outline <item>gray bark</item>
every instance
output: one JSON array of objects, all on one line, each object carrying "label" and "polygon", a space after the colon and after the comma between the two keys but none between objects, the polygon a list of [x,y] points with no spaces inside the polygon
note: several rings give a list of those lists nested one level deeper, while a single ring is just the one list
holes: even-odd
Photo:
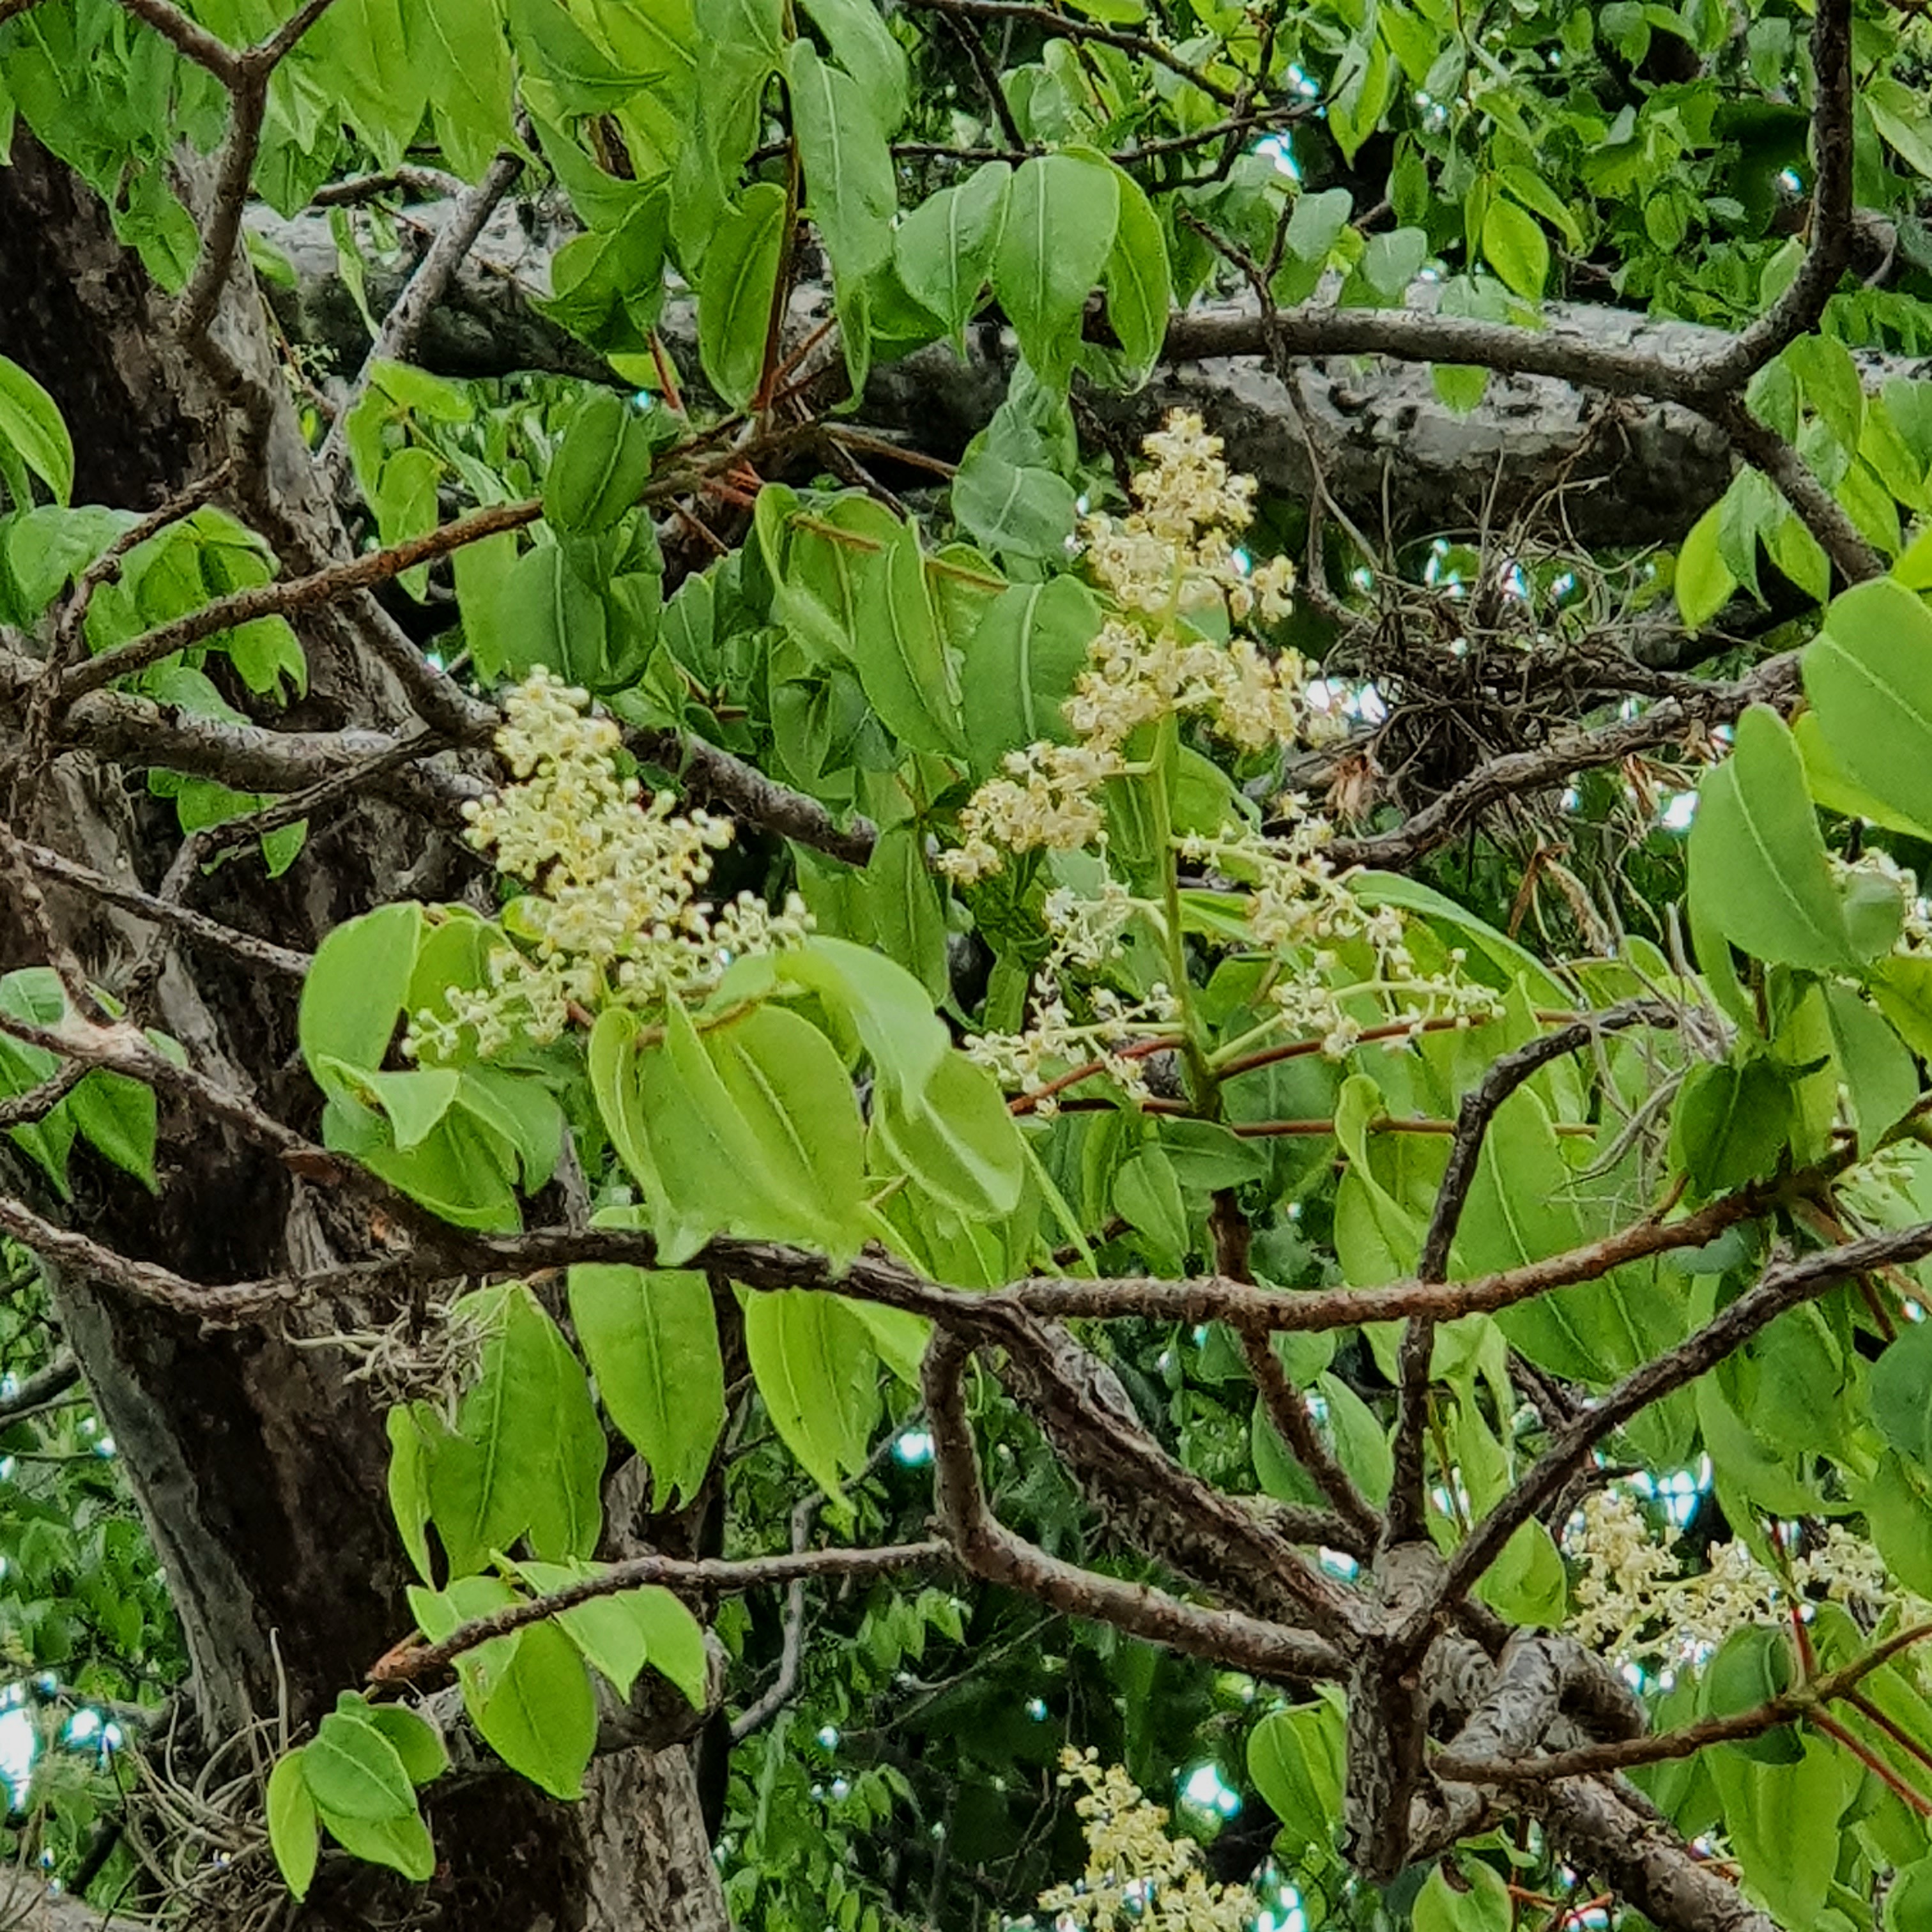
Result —
[{"label": "gray bark", "polygon": [[[296,1346],[358,1311],[306,1312],[284,1332],[211,1332],[69,1273],[55,1282],[57,1310],[154,1539],[185,1631],[202,1733],[217,1739],[286,1700],[296,1725],[310,1724],[409,1628],[404,1564],[385,1501],[387,1449],[377,1409],[334,1350]],[[76,498],[146,510],[239,448],[244,458],[234,506],[294,564],[346,554],[342,531],[313,473],[245,264],[225,290],[209,350],[184,354],[170,336],[168,305],[116,240],[99,203],[22,133],[0,181],[0,338],[61,404],[77,446]],[[458,1784],[430,1805],[442,1869],[413,1899],[371,1868],[329,1862],[299,1923],[322,1928],[412,1922],[427,1912],[442,1928],[722,1932],[726,1920],[684,1748],[674,1728],[664,1748],[633,1744],[600,1762],[584,1803],[561,1806],[508,1774]],[[368,1244],[346,1207],[218,1124],[164,1114],[159,1196],[80,1160],[77,1221],[109,1245],[204,1279],[328,1263]],[[304,948],[413,875],[433,892],[446,884],[434,838],[394,809],[359,803],[332,826],[316,825],[304,860],[279,882],[232,864],[196,890],[207,910]],[[190,968],[172,956],[158,982],[152,1016],[200,1066],[286,1119],[311,1122],[316,1104],[293,1056],[293,998],[288,983],[198,954]],[[177,838],[170,819],[112,762],[70,751],[32,784],[15,830],[110,875],[154,889]],[[396,729],[406,708],[353,632],[328,617],[304,629],[312,688],[286,722],[310,730]],[[120,985],[152,928],[92,899],[61,890],[50,895],[58,927],[100,983]],[[16,907],[0,901],[0,968],[40,961]],[[0,694],[0,742],[20,727],[19,691]],[[73,1906],[35,1907],[51,1932],[75,1922]]]},{"label": "gray bark", "polygon": [[[1480,406],[1460,415],[1438,398],[1430,368],[1362,357],[1312,357],[1298,362],[1307,436],[1286,386],[1256,357],[1219,357],[1165,364],[1136,396],[1090,395],[1099,422],[1130,443],[1174,406],[1196,408],[1226,440],[1232,461],[1273,490],[1305,500],[1314,488],[1309,440],[1334,499],[1370,538],[1473,531],[1550,512],[1560,491],[1562,524],[1582,548],[1675,542],[1726,486],[1733,461],[1722,433],[1676,404],[1611,401],[1549,376],[1492,376]],[[500,209],[418,341],[423,365],[449,376],[490,376],[536,368],[608,377],[594,355],[536,312],[530,298],[548,292],[550,257],[574,230],[551,205],[530,202]],[[1004,396],[1015,355],[1010,338],[982,326],[970,332],[966,358],[940,344],[872,372],[863,420],[925,454],[955,459]],[[258,208],[249,217],[252,232],[288,259],[295,286],[268,291],[284,330],[340,374],[357,368],[370,339],[341,272],[326,214],[312,212],[286,220]],[[1718,331],[1604,308],[1556,304],[1546,311],[1550,331],[1599,347],[1634,349],[1688,367],[1726,339]],[[692,304],[673,297],[662,331],[688,386],[701,392]],[[413,258],[368,264],[369,299],[378,314],[400,289]],[[805,284],[794,298],[792,326],[800,338],[827,312],[824,290]],[[452,204],[434,201],[407,209],[410,246],[425,246]],[[1866,357],[1868,380],[1924,374],[1931,364],[1915,359]],[[1205,304],[1189,320],[1242,314],[1240,303]],[[1411,305],[1430,306],[1434,289],[1418,284]]]}]

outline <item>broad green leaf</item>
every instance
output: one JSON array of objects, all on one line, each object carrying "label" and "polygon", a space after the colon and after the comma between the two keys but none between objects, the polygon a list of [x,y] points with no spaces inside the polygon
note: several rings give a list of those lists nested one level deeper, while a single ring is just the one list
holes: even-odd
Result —
[{"label": "broad green leaf", "polygon": [[1907,1324],[1880,1358],[1870,1372],[1870,1398],[1873,1419],[1894,1448],[1927,1471],[1932,1472],[1932,1324]]},{"label": "broad green leaf", "polygon": [[[694,1707],[702,1708],[708,1687],[708,1663],[704,1630],[690,1610],[668,1590],[652,1585],[592,1599],[558,1614],[556,1619],[589,1663],[613,1684],[620,1698],[628,1699],[637,1673],[648,1664],[681,1689]],[[595,1564],[557,1565],[528,1562],[518,1565],[520,1573],[534,1589],[546,1594],[596,1572]]]},{"label": "broad green leaf", "polygon": [[814,934],[801,946],[780,954],[775,962],[782,982],[818,996],[842,1038],[868,1055],[879,1083],[909,1102],[923,1094],[949,1058],[947,1034],[920,982],[902,966],[869,949],[826,935]]},{"label": "broad green leaf", "polygon": [[453,167],[466,179],[479,178],[500,148],[510,146],[516,139],[512,118],[512,68],[499,8],[468,0],[418,0],[404,15],[412,58],[434,80],[428,93],[442,146]]},{"label": "broad green leaf", "polygon": [[416,1882],[427,1882],[434,1875],[436,1863],[429,1828],[414,1809],[406,1816],[374,1820],[351,1818],[319,1807],[322,1822],[333,1837],[355,1857],[394,1869]]},{"label": "broad green leaf", "polygon": [[805,0],[805,11],[825,36],[833,56],[856,82],[885,136],[890,136],[904,118],[908,107],[908,72],[906,54],[891,33],[880,10],[869,0]]},{"label": "broad green leaf", "polygon": [[888,956],[914,974],[934,1004],[946,999],[948,992],[946,911],[940,889],[926,862],[924,838],[916,824],[909,822],[880,834],[864,869],[864,892],[873,940]]},{"label": "broad green leaf", "polygon": [[1730,1747],[1719,1747],[1706,1760],[1724,1809],[1726,1829],[1743,1870],[1745,1891],[1760,1900],[1780,1925],[1810,1925],[1816,1922],[1836,1869],[1839,1842],[1838,1820],[1844,1802],[1844,1780],[1834,1748],[1822,1737],[1807,1736],[1802,1759],[1791,1764],[1768,1763],[1752,1760]]},{"label": "broad green leaf", "polygon": [[1892,1576],[1906,1588],[1922,1596],[1932,1590],[1932,1495],[1928,1495],[1926,1479],[1895,1453],[1887,1453],[1856,1498],[1866,1518],[1870,1536]]},{"label": "broad green leaf", "polygon": [[982,440],[976,440],[966,453],[952,482],[951,502],[953,515],[975,540],[992,550],[1016,558],[1048,558],[1063,556],[1078,511],[1073,487],[1052,470],[1037,465],[1015,464]]},{"label": "broad green leaf", "polygon": [[305,1898],[316,1869],[319,1852],[319,1824],[302,1762],[303,1751],[298,1749],[286,1752],[276,1761],[268,1780],[266,1796],[266,1820],[271,1848],[290,1892],[298,1900]]},{"label": "broad green leaf", "polygon": [[883,505],[856,494],[830,507],[825,520],[875,546],[854,559],[855,610],[848,649],[866,694],[885,724],[904,744],[914,749],[943,753],[964,751],[958,700],[948,673],[916,531]]},{"label": "broad green leaf", "polygon": [[355,1068],[373,1070],[380,1067],[400,1018],[423,928],[421,908],[406,901],[380,908],[334,928],[322,942],[303,984],[298,1017],[298,1038],[312,1072],[322,1059],[337,1060]]},{"label": "broad green leaf", "polygon": [[977,1217],[1005,1216],[1017,1204],[1024,1174],[1024,1153],[1013,1122],[992,1076],[955,1051],[944,1057],[922,1091],[913,1096],[884,1084],[875,1094],[874,1121],[880,1142],[898,1167],[938,1200],[963,1215]]},{"label": "broad green leaf", "polygon": [[518,559],[515,533],[505,530],[458,549],[452,560],[463,634],[479,681],[494,686],[510,668],[514,645],[506,631],[501,607],[510,575]]},{"label": "broad green leaf", "polygon": [[1120,340],[1130,370],[1138,378],[1152,368],[1166,339],[1173,292],[1164,232],[1146,195],[1131,177],[1116,167],[1119,214],[1112,250],[1103,269],[1108,320]]},{"label": "broad green leaf", "polygon": [[1494,1868],[1479,1857],[1467,1856],[1456,1860],[1461,1884],[1451,1883],[1440,1860],[1433,1864],[1412,1909],[1414,1932],[1510,1932],[1516,1913],[1508,1882]]},{"label": "broad green leaf", "polygon": [[643,419],[629,404],[608,389],[590,391],[568,427],[545,478],[542,498],[545,520],[560,531],[597,532],[608,529],[636,504],[651,466],[649,438]]},{"label": "broad green leaf", "polygon": [[458,1663],[465,1705],[482,1737],[509,1766],[559,1798],[574,1799],[581,1796],[583,1774],[594,1749],[597,1723],[595,1695],[586,1666],[571,1640],[553,1624],[538,1623],[469,1653]]},{"label": "broad green leaf", "polygon": [[1673,1161],[1684,1169],[1700,1198],[1736,1188],[1768,1173],[1791,1132],[1791,1094],[1787,1083],[1766,1059],[1755,1057],[1738,1066],[1726,1063],[1694,1068],[1687,1076],[1673,1111],[1671,1150]]},{"label": "broad green leaf", "polygon": [[1847,968],[1856,964],[1796,748],[1783,721],[1767,706],[1754,706],[1738,721],[1733,755],[1705,775],[1689,844],[1690,891],[1719,928],[1742,949],[1768,963],[1814,968]]},{"label": "broad green leaf", "polygon": [[1312,1850],[1323,1858],[1332,1850],[1335,1826],[1340,1815],[1344,1761],[1344,1714],[1338,1700],[1324,1696],[1316,1702],[1272,1713],[1255,1726],[1247,1745],[1247,1769],[1256,1787],[1281,1822],[1276,1844],[1292,1857]]},{"label": "broad green leaf", "polygon": [[1112,252],[1118,220],[1117,173],[1106,165],[1062,152],[1030,158],[1015,172],[1010,190],[1006,220],[993,265],[992,286],[1015,329],[1026,361],[1048,388],[1064,387],[1075,357],[1081,313]]},{"label": "broad green leaf", "polygon": [[1737,581],[1721,558],[1718,544],[1721,504],[1712,506],[1692,526],[1680,548],[1676,560],[1673,587],[1679,612],[1687,627],[1694,632],[1701,629],[1724,607],[1737,587]]},{"label": "broad green leaf", "polygon": [[432,1513],[428,1474],[433,1438],[424,1432],[429,1424],[446,1427],[427,1403],[398,1404],[389,1409],[384,1420],[391,1450],[386,1486],[392,1514],[404,1546],[418,1574],[427,1582],[433,1580],[433,1568],[425,1532]]},{"label": "broad green leaf", "polygon": [[98,1068],[85,1076],[74,1089],[67,1104],[78,1132],[110,1161],[143,1183],[152,1192],[158,1192],[154,1165],[158,1115],[154,1090],[146,1082]]},{"label": "broad green leaf", "polygon": [[435,1522],[455,1575],[472,1571],[527,1532],[535,1553],[550,1560],[590,1553],[602,1526],[600,1486],[605,1457],[604,1442],[581,1367],[530,1290],[518,1284],[503,1292],[484,1351],[481,1374],[459,1410],[458,1433],[436,1445],[429,1478]]},{"label": "broad green leaf", "polygon": [[398,1705],[363,1705],[364,1719],[382,1733],[394,1747],[413,1784],[419,1786],[431,1782],[448,1768],[449,1757],[441,1734],[433,1725],[412,1711]]},{"label": "broad green leaf", "polygon": [[572,115],[601,112],[624,106],[639,89],[639,79],[615,65],[575,22],[568,9],[550,0],[507,0],[510,34],[526,71],[550,87],[560,106]]},{"label": "broad green leaf", "polygon": [[1550,263],[1548,243],[1537,220],[1513,202],[1498,195],[1491,198],[1483,223],[1482,250],[1485,260],[1510,291],[1528,301],[1540,301],[1544,291]]},{"label": "broad green leaf", "polygon": [[1822,737],[1834,763],[1852,782],[1905,818],[1924,836],[1932,825],[1932,616],[1919,597],[1888,579],[1856,586],[1832,603],[1820,633],[1804,655],[1804,680]]},{"label": "broad green leaf", "polygon": [[1061,710],[1088,659],[1088,647],[1101,625],[1101,612],[1091,593],[1074,578],[1060,575],[1039,584],[1010,586],[989,604],[967,648],[962,680],[973,698],[965,712],[967,736],[975,772],[983,778],[997,772],[1005,754],[1040,741],[1070,742],[1072,735]]},{"label": "broad green leaf", "polygon": [[583,1264],[568,1270],[568,1295],[572,1324],[596,1381],[604,1408],[645,1460],[651,1472],[653,1510],[662,1510],[674,1492],[687,1502],[694,1497],[706,1472],[724,1418],[724,1376],[710,1289],[706,1277],[698,1271],[650,1270],[625,1264]]},{"label": "broad green leaf", "polygon": [[842,1498],[842,1478],[863,1466],[879,1404],[876,1359],[865,1330],[834,1296],[813,1292],[787,1290],[751,1294],[745,1306],[745,1342],[752,1370],[773,1426],[806,1470],[832,1498]]},{"label": "broad green leaf", "polygon": [[[702,1036],[704,1049],[748,1136],[757,1186],[772,1203],[766,1230],[781,1239],[787,1226],[821,1241],[837,1256],[855,1254],[863,1240],[863,1127],[846,1069],[826,1035],[796,1013],[775,1004],[766,1004]],[[675,1024],[670,1036],[674,1053],[679,1049]]]},{"label": "broad green leaf", "polygon": [[721,220],[706,254],[699,292],[700,355],[705,374],[721,397],[733,408],[742,408],[752,400],[762,374],[785,236],[787,203],[784,190],[773,183],[757,183],[746,189]]},{"label": "broad green leaf", "polygon": [[300,1760],[304,1781],[316,1804],[333,1816],[377,1822],[414,1815],[417,1808],[414,1790],[401,1756],[388,1737],[362,1716],[352,1716],[338,1711],[322,1718],[314,1739],[303,1748]]},{"label": "broad green leaf", "polygon": [[944,322],[949,333],[958,338],[976,308],[990,274],[1004,224],[1012,170],[1004,160],[984,163],[963,182],[930,196],[906,217],[893,233],[894,259],[898,276],[908,293]]},{"label": "broad green leaf", "polygon": [[[75,460],[71,439],[54,400],[36,380],[16,363],[0,354],[0,447],[10,451],[46,485],[58,504],[65,506],[71,498]],[[23,502],[14,506],[23,511],[32,506]]]},{"label": "broad green leaf", "polygon": [[1911,1052],[1879,1012],[1846,986],[1833,984],[1824,988],[1841,1081],[1848,1091],[1861,1155],[1869,1152],[1881,1136],[1904,1117],[1918,1097],[1920,1082]]},{"label": "broad green leaf", "polygon": [[836,275],[842,284],[856,283],[879,266],[892,250],[892,221],[897,207],[897,188],[886,129],[858,82],[842,70],[820,59],[812,41],[801,36],[788,49],[787,76],[794,128],[805,173],[807,212],[818,227]]},{"label": "broad green leaf", "polygon": [[608,616],[598,589],[574,568],[570,558],[558,543],[539,542],[524,554],[510,570],[501,590],[498,617],[504,674],[519,679],[540,665],[570,683],[596,690],[605,684]]}]

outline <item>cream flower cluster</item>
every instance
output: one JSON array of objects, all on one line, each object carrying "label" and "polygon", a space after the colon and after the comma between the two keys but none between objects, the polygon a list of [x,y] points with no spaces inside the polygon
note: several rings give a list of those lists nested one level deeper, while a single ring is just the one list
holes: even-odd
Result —
[{"label": "cream flower cluster", "polygon": [[1705,1570],[1687,1574],[1673,1552],[1653,1538],[1640,1509],[1628,1492],[1612,1489],[1593,1493],[1586,1500],[1568,1545],[1580,1566],[1569,1627],[1580,1641],[1623,1661],[1660,1654],[1670,1666],[1701,1662],[1733,1630],[1748,1624],[1780,1624],[1790,1616],[1793,1589],[1801,1598],[1816,1592],[1875,1618],[1896,1608],[1909,1623],[1919,1621],[1929,1609],[1892,1580],[1877,1551],[1836,1522],[1826,1525],[1821,1541],[1791,1561],[1792,1588],[1736,1540],[1714,1547]]},{"label": "cream flower cluster", "polygon": [[1076,742],[1066,746],[1041,741],[1006,754],[1002,773],[981,784],[960,815],[961,846],[939,861],[950,875],[969,884],[1000,870],[1006,854],[1036,849],[1077,850],[1101,842],[1105,821],[1098,788],[1126,770],[1124,745],[1138,728],[1171,716],[1196,716],[1230,744],[1252,751],[1308,736],[1314,718],[1304,697],[1305,665],[1293,652],[1270,657],[1246,636],[1216,643],[1184,622],[1185,614],[1218,603],[1238,622],[1257,611],[1270,620],[1285,613],[1294,572],[1284,559],[1250,568],[1233,540],[1252,516],[1253,481],[1228,472],[1219,438],[1207,434],[1197,414],[1177,412],[1143,444],[1151,463],[1134,481],[1135,509],[1123,520],[1095,514],[1083,525],[1089,570],[1119,608],[1089,644],[1087,663],[1062,711]]},{"label": "cream flower cluster", "polygon": [[[1249,829],[1228,826],[1214,837],[1192,834],[1179,842],[1182,857],[1247,888],[1246,923],[1258,947],[1279,956],[1298,951],[1304,969],[1278,978],[1268,994],[1293,1032],[1322,1039],[1324,1054],[1339,1059],[1358,1044],[1364,1025],[1343,1004],[1352,994],[1371,992],[1397,1002],[1391,1019],[1414,1030],[1431,1018],[1450,1016],[1471,1025],[1494,1016],[1497,998],[1492,990],[1459,974],[1466,952],[1452,950],[1448,972],[1424,975],[1411,954],[1401,914],[1393,907],[1370,908],[1358,899],[1325,854],[1332,828],[1293,794],[1277,804],[1290,822],[1286,835],[1270,840]],[[1366,944],[1374,960],[1373,976],[1350,987],[1334,983],[1340,946],[1356,940]]]},{"label": "cream flower cluster", "polygon": [[1057,978],[1044,971],[1037,980],[1030,1025],[1021,1034],[970,1035],[963,1043],[967,1055],[990,1070],[1004,1087],[1040,1096],[1034,1111],[1044,1119],[1058,1112],[1056,1098],[1046,1090],[1055,1076],[1073,1066],[1090,1064],[1111,1079],[1128,1099],[1136,1101],[1148,1097],[1146,1057],[1126,1049],[1172,1033],[1180,1017],[1178,1002],[1166,986],[1156,985],[1145,999],[1130,1002],[1103,986],[1090,988],[1087,996],[1094,1018],[1084,1024],[1072,1018]]},{"label": "cream flower cluster", "polygon": [[643,1007],[714,984],[734,958],[798,943],[808,928],[803,904],[795,895],[776,915],[748,893],[721,908],[697,897],[712,870],[712,854],[734,838],[733,822],[699,811],[677,814],[668,793],[644,799],[638,781],[618,771],[620,732],[613,720],[588,714],[589,697],[539,668],[506,695],[496,743],[514,782],[490,800],[465,806],[470,843],[492,854],[496,868],[533,886],[506,909],[503,926],[523,946],[501,945],[490,953],[487,988],[447,989],[448,1018],[420,1013],[404,1046],[412,1057],[442,1057],[456,1052],[464,1028],[473,1029],[477,1053],[488,1058],[520,1036],[546,1044],[604,1003]]},{"label": "cream flower cluster", "polygon": [[1190,1838],[1168,1835],[1166,1810],[1150,1803],[1120,1766],[1100,1765],[1096,1751],[1063,1751],[1060,1786],[1083,1788],[1075,1808],[1083,1821],[1088,1855],[1081,1880],[1041,1894],[1038,1906],[1060,1932],[1124,1932],[1128,1927],[1153,1928],[1153,1932],[1246,1932],[1259,1915],[1259,1900],[1245,1886],[1216,1883],[1203,1870],[1201,1848]]}]

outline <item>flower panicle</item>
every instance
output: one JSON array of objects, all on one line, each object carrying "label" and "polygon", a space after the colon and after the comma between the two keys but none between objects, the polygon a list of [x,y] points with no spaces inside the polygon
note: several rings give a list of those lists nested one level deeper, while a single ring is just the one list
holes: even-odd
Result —
[{"label": "flower panicle", "polygon": [[710,877],[713,854],[732,842],[734,822],[698,809],[680,812],[668,793],[644,797],[640,781],[619,769],[621,734],[614,721],[590,712],[589,695],[538,668],[507,693],[496,742],[512,782],[490,798],[465,806],[467,842],[490,855],[497,870],[531,886],[506,909],[504,926],[521,944],[506,939],[489,951],[484,987],[446,988],[442,1009],[418,1012],[404,1042],[411,1058],[446,1058],[458,1052],[467,1031],[480,1058],[492,1058],[520,1037],[542,1046],[558,1040],[573,1020],[610,1003],[642,1009],[713,986],[734,958],[799,944],[808,928],[808,915],[795,894],[776,913],[748,892],[719,905],[699,896]]}]

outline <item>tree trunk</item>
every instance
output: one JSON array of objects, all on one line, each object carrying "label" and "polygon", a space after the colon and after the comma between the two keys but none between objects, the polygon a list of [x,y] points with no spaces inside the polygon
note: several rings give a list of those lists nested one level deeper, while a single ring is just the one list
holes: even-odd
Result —
[{"label": "tree trunk", "polygon": [[[296,1311],[280,1330],[208,1330],[68,1272],[55,1281],[56,1305],[152,1534],[184,1629],[202,1733],[217,1741],[286,1706],[296,1726],[311,1724],[409,1626],[403,1555],[388,1516],[382,1417],[340,1349],[298,1344],[362,1324],[368,1311],[329,1307]],[[146,511],[234,454],[240,461],[233,506],[295,566],[347,554],[341,530],[309,463],[245,262],[225,290],[208,353],[178,347],[166,301],[115,238],[104,208],[22,130],[0,182],[0,340],[60,404],[77,448],[76,498]],[[620,1750],[595,1765],[581,1804],[560,1805],[507,1773],[431,1796],[440,1870],[414,1898],[370,1866],[327,1861],[301,1924],[322,1927],[430,1922],[445,1928],[718,1931],[727,1924],[686,1747]],[[76,1152],[74,1221],[111,1246],[208,1280],[316,1266],[367,1248],[369,1234],[338,1196],[291,1173],[235,1132],[164,1107],[158,1196]],[[232,862],[196,889],[206,910],[290,946],[312,948],[331,927],[413,879],[444,887],[454,854],[402,815],[358,802],[312,831],[301,860],[274,883],[249,859]],[[318,1107],[295,1052],[295,986],[218,958],[171,952],[146,1017],[183,1044],[196,1064],[287,1119],[312,1125]],[[103,872],[155,890],[178,841],[171,810],[117,768],[69,752],[34,778],[16,829]],[[326,617],[304,631],[311,690],[288,722],[311,728],[397,725],[404,707],[344,623]],[[153,929],[81,896],[52,893],[55,919],[98,983],[121,986]],[[40,963],[15,907],[0,907],[0,968]],[[248,429],[238,397],[265,398]],[[255,1898],[272,1875],[255,1860]],[[0,721],[16,745],[19,717]]]}]

